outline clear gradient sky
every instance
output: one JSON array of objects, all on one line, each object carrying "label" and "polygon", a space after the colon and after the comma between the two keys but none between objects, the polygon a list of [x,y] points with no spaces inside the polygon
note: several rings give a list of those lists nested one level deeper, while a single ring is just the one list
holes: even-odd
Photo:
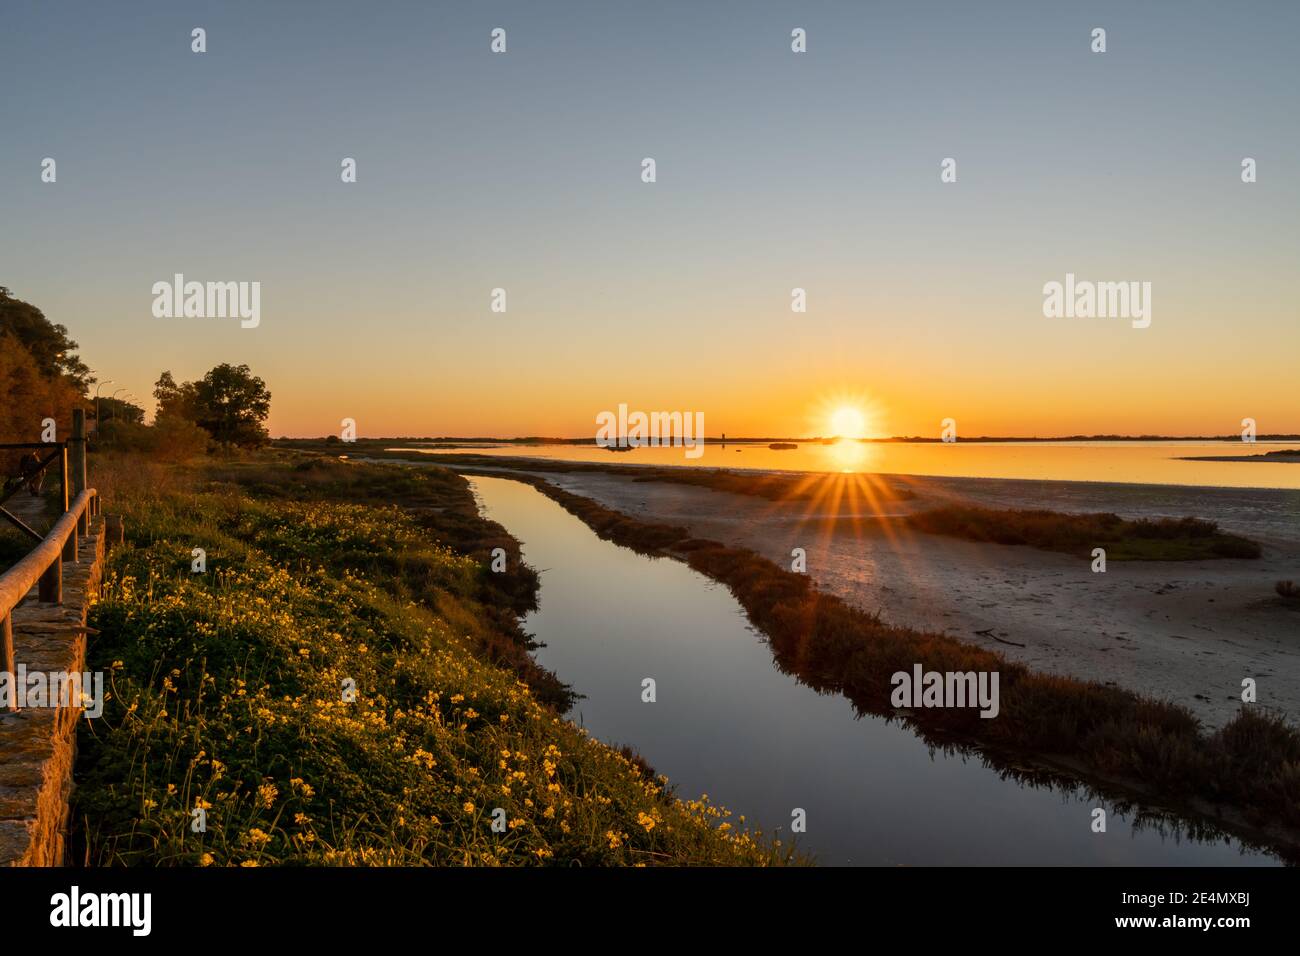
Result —
[{"label": "clear gradient sky", "polygon": [[[961,434],[1235,433],[1248,415],[1266,432],[1300,432],[1300,56],[1300,3],[1048,3],[495,2],[59,3],[6,0],[0,12],[0,283],[69,327],[88,364],[145,399],[161,369],[192,379],[220,361],[248,362],[273,391],[271,434],[320,435],[355,417],[360,435],[592,435],[601,409],[703,410],[709,434],[818,435],[833,396],[857,396],[874,408],[873,432],[937,435],[941,418],[957,418]],[[234,320],[153,318],[151,285],[179,271],[189,279],[261,281],[262,324],[246,331]],[[1042,285],[1069,272],[1086,279],[1151,281],[1153,324],[1042,317]],[[489,312],[490,289],[508,289],[509,312]],[[508,54],[489,53],[489,31],[507,29]],[[359,183],[340,183],[341,158],[356,157]],[[808,289],[808,314],[790,312],[790,289]],[[942,158],[957,158],[958,183],[939,183]],[[790,52],[791,28],[808,30],[808,53]],[[1107,28],[1108,52],[1090,53],[1089,32]],[[189,51],[194,26],[207,28],[208,53]],[[1258,160],[1258,183],[1239,181],[1244,156]],[[56,158],[58,183],[41,183],[40,161]],[[658,183],[641,183],[640,161],[657,160]]]}]

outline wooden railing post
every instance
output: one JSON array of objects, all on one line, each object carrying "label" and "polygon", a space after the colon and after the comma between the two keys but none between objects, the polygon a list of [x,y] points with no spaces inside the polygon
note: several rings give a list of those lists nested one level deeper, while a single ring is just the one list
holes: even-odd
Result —
[{"label": "wooden railing post", "polygon": [[38,600],[45,603],[62,604],[62,555],[55,558],[39,579],[38,592]]},{"label": "wooden railing post", "polygon": [[61,513],[66,513],[73,496],[70,495],[69,479],[70,478],[68,448],[65,442],[60,450],[59,462],[60,466],[60,479],[62,494],[62,508]]},{"label": "wooden railing post", "polygon": [[[78,495],[88,487],[87,470],[87,450],[84,409],[73,409],[72,456],[72,466],[75,491]],[[90,515],[89,509],[83,511],[78,523],[78,532],[83,535],[87,533]]]},{"label": "wooden railing post", "polygon": [[6,710],[17,710],[18,690],[16,683],[16,668],[15,664],[11,612],[5,612],[0,618],[0,673],[5,673],[9,675],[10,695]]},{"label": "wooden railing post", "polygon": [[[66,514],[74,497],[70,492],[70,474],[68,446],[65,442],[61,450],[60,463],[60,470],[63,504],[62,513]],[[61,559],[76,563],[78,550],[78,531],[82,522],[78,520],[74,525],[64,545]]]},{"label": "wooden railing post", "polygon": [[74,563],[78,562],[78,551],[79,541],[78,526],[80,522],[73,526],[68,537],[64,543],[61,560]]}]

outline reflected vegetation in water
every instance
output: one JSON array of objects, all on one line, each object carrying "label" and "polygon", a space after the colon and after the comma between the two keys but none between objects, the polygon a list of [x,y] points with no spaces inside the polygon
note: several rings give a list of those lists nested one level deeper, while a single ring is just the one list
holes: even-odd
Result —
[{"label": "reflected vegetation in water", "polygon": [[[1098,797],[1059,775],[932,739],[926,742],[899,720],[864,714],[839,694],[817,692],[774,666],[773,654],[726,589],[675,560],[643,556],[600,539],[584,523],[526,484],[498,478],[473,478],[483,510],[522,542],[525,561],[542,570],[540,608],[526,618],[525,627],[543,643],[538,659],[584,696],[569,715],[605,742],[631,745],[687,799],[703,794],[747,817],[747,824],[796,844],[822,863],[883,865],[1006,864],[1267,865],[1278,861],[1204,824]],[[808,831],[796,837],[789,832],[795,809],[805,812]],[[1107,811],[1107,832],[1092,832],[1095,807]],[[642,680],[656,680],[657,701],[642,702]]]}]

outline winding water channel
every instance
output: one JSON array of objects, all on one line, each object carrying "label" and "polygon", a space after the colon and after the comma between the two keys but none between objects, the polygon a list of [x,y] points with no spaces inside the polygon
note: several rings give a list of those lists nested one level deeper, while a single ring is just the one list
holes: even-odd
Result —
[{"label": "winding water channel", "polygon": [[[747,824],[792,840],[820,864],[859,865],[1271,865],[1279,861],[1227,838],[1195,839],[1178,828],[1136,827],[1113,807],[1084,791],[1032,786],[985,766],[978,757],[935,753],[906,727],[871,716],[857,716],[847,699],[817,693],[774,667],[771,652],[726,588],[674,560],[650,558],[602,540],[577,518],[525,483],[481,476],[470,480],[483,512],[522,542],[524,559],[541,573],[540,608],[526,617],[525,628],[545,644],[536,657],[584,696],[569,715],[604,742],[631,745],[687,799],[707,793],[712,801],[745,816]],[[1092,832],[1092,809],[1107,809],[1107,832]],[[806,833],[790,833],[795,808],[806,811]],[[656,702],[642,702],[644,678],[655,679]]]}]

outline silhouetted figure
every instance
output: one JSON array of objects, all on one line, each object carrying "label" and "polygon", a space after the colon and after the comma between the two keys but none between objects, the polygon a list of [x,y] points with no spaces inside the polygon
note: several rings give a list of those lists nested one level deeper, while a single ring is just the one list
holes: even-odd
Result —
[{"label": "silhouetted figure", "polygon": [[41,465],[39,456],[34,452],[29,452],[20,459],[20,473],[32,496],[37,496],[41,495],[46,470]]}]

